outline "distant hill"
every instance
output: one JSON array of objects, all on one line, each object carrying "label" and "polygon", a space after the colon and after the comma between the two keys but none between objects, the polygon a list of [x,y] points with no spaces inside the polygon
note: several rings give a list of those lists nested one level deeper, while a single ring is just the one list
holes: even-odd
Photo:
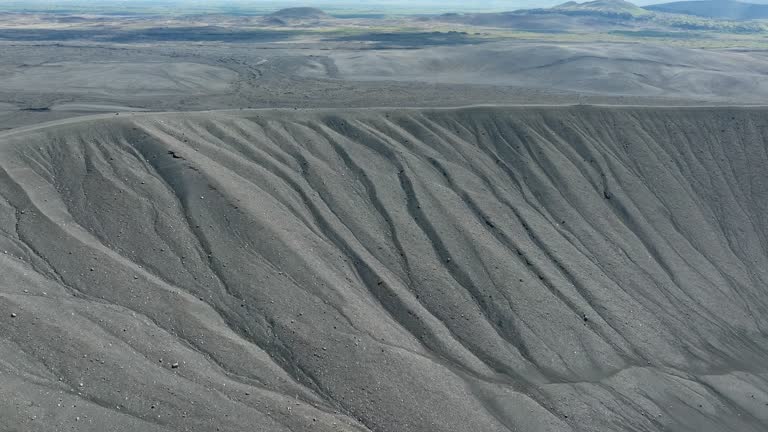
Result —
[{"label": "distant hill", "polygon": [[581,3],[571,1],[549,8],[522,9],[505,12],[465,14],[447,13],[433,19],[441,21],[454,22],[472,25],[507,27],[530,31],[555,32],[565,32],[575,30],[585,30],[595,26],[612,26],[623,20],[650,19],[655,14],[624,0],[595,0]]},{"label": "distant hill", "polygon": [[716,19],[739,20],[743,20],[764,19],[768,18],[768,5],[747,3],[728,0],[706,0],[702,1],[683,1],[652,5],[644,7],[650,11],[683,14]]},{"label": "distant hill", "polygon": [[612,18],[622,18],[626,19],[643,18],[653,16],[652,12],[637,6],[634,4],[624,0],[594,0],[581,3],[575,1],[571,1],[549,8],[522,9],[511,12],[507,12],[504,14],[527,15],[545,15],[549,14],[573,16],[582,16]]},{"label": "distant hill", "polygon": [[320,9],[309,7],[295,7],[291,8],[285,8],[268,15],[269,17],[281,20],[313,19],[329,18],[330,16]]},{"label": "distant hill", "polygon": [[628,16],[636,17],[641,16],[646,16],[651,14],[649,11],[639,7],[627,1],[621,0],[595,0],[582,3],[578,3],[573,0],[551,8],[549,10],[554,12],[571,13],[579,13],[607,15]]},{"label": "distant hill", "polygon": [[[762,21],[745,19],[744,15],[754,18],[768,18],[768,5],[747,4],[730,1],[736,7],[749,6],[748,14],[743,13],[730,15],[722,14],[717,18],[681,11],[660,9],[666,6],[693,4],[715,4],[715,1],[694,1],[662,4],[642,8],[624,0],[595,0],[581,3],[570,1],[550,8],[524,9],[507,12],[470,14],[445,14],[426,19],[472,25],[512,28],[519,30],[538,32],[601,31],[641,31],[650,30],[654,32],[689,30],[700,31],[713,31],[738,34],[768,33],[768,24]],[[728,0],[719,4],[728,4]],[[758,10],[767,12],[758,14]],[[732,16],[743,18],[728,18]]]},{"label": "distant hill", "polygon": [[588,31],[597,28],[613,28],[617,23],[634,18],[628,15],[620,16],[589,12],[560,12],[549,9],[535,9],[533,10],[520,10],[508,12],[465,14],[446,14],[432,19],[438,21],[456,23],[467,25],[509,28],[524,31],[547,33],[576,32]]}]

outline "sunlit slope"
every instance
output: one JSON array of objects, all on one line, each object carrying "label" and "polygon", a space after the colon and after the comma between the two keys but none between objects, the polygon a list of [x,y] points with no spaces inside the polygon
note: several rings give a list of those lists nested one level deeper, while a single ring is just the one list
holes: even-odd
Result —
[{"label": "sunlit slope", "polygon": [[0,430],[290,431],[760,431],[768,427],[768,288],[768,109],[686,108],[517,107],[431,110],[291,111],[114,116],[64,122],[0,135],[0,252],[0,388]]}]

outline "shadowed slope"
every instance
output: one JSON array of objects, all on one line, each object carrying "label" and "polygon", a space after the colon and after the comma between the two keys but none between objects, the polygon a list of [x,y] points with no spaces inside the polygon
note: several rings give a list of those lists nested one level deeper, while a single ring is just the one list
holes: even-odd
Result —
[{"label": "shadowed slope", "polygon": [[763,430],[768,422],[766,311],[768,307],[768,170],[766,109],[522,107],[443,110],[279,111],[121,116],[70,122],[0,135],[0,251],[1,283],[0,428],[47,430],[235,430],[480,431],[526,430]]}]

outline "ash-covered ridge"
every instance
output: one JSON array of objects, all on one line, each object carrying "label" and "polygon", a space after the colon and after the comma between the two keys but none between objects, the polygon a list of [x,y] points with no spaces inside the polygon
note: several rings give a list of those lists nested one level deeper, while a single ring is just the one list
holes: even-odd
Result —
[{"label": "ash-covered ridge", "polygon": [[482,107],[458,109],[260,111],[104,116],[54,123],[0,134],[0,430],[289,431],[760,431],[768,427],[767,349],[768,273],[768,109],[762,108],[541,107]]}]

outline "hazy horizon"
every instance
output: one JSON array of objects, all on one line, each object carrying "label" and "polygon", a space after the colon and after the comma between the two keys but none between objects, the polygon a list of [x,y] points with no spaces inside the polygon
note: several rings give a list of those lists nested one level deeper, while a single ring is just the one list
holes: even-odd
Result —
[{"label": "hazy horizon", "polygon": [[[563,3],[565,0],[494,0],[469,2],[458,0],[375,0],[369,1],[333,0],[270,0],[260,1],[238,0],[136,0],[132,1],[68,0],[41,0],[15,1],[2,2],[0,11],[59,12],[89,13],[112,12],[149,13],[166,11],[170,9],[183,8],[189,13],[222,12],[238,12],[265,13],[287,7],[310,6],[341,13],[348,11],[379,13],[425,13],[506,11],[529,8],[548,7]],[[663,0],[644,0],[631,2],[640,6],[668,2]],[[765,0],[758,0],[751,3],[765,3]]]}]

